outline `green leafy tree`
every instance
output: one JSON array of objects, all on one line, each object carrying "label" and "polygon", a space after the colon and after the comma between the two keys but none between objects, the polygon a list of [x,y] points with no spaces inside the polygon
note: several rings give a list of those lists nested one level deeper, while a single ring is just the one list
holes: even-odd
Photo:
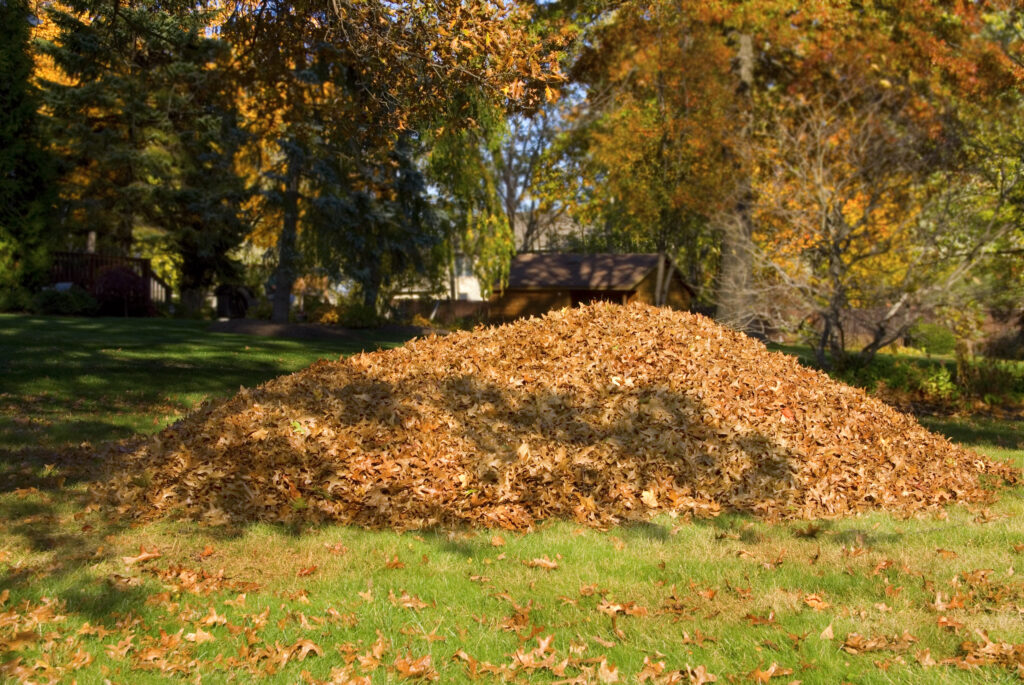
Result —
[{"label": "green leafy tree", "polygon": [[44,276],[47,263],[47,249],[52,241],[52,161],[41,139],[38,115],[39,98],[31,79],[34,65],[30,49],[30,23],[33,19],[26,2],[22,0],[2,0],[0,4],[0,289],[36,285]]},{"label": "green leafy tree", "polygon": [[225,70],[230,53],[224,43],[206,34],[215,15],[192,3],[116,2],[73,0],[65,5],[47,11],[57,28],[55,38],[41,45],[63,78],[47,81],[45,98],[50,117],[50,137],[64,164],[61,188],[69,244],[81,248],[90,233],[96,235],[99,250],[130,255],[137,227],[156,229],[178,264],[186,309],[196,310],[202,290],[233,271],[227,253],[240,243],[247,231],[239,214],[244,188],[233,164],[242,139],[232,87]]}]

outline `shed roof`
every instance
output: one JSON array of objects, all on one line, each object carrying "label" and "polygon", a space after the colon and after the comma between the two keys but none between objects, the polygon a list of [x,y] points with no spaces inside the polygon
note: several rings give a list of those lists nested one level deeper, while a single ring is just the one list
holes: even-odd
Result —
[{"label": "shed roof", "polygon": [[628,291],[634,288],[657,267],[659,254],[583,254],[528,253],[517,255],[512,259],[507,288],[533,290],[562,289]]}]

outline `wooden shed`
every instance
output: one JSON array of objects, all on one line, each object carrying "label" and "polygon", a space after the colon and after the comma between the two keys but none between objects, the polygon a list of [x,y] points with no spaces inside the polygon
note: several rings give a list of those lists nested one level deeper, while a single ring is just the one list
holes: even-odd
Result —
[{"label": "wooden shed", "polygon": [[[654,304],[660,255],[656,254],[576,254],[528,253],[515,256],[512,260],[508,284],[502,293],[491,298],[490,317],[499,321],[534,315],[540,315],[551,310],[599,301],[606,301],[625,304],[634,300]],[[669,262],[670,280],[665,304],[675,309],[688,310],[694,292],[682,279],[677,268]]]}]

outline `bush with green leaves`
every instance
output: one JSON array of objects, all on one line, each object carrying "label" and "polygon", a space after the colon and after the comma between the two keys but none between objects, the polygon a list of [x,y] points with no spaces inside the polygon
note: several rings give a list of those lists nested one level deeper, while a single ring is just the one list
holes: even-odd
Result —
[{"label": "bush with green leaves", "polygon": [[33,313],[45,315],[58,315],[89,316],[96,315],[99,311],[99,303],[89,292],[77,285],[72,285],[69,289],[61,290],[54,288],[49,288],[42,290],[33,297],[31,307]]},{"label": "bush with green leaves", "polygon": [[956,343],[956,338],[953,332],[940,324],[921,322],[912,327],[908,332],[907,337],[911,346],[931,354],[946,355],[954,353]]},{"label": "bush with green leaves", "polygon": [[344,327],[349,328],[372,328],[381,325],[381,318],[374,307],[365,305],[361,302],[356,301],[352,301],[339,308],[339,324]]}]

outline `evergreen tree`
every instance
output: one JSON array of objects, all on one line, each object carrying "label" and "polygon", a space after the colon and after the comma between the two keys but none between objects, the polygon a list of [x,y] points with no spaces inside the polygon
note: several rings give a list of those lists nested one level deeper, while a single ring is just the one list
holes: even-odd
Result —
[{"label": "evergreen tree", "polygon": [[51,8],[48,13],[59,29],[57,37],[42,47],[68,79],[66,83],[48,82],[46,92],[54,142],[64,155],[67,167],[62,186],[72,244],[83,245],[88,232],[96,233],[100,251],[130,254],[135,227],[144,226],[161,231],[166,249],[176,256],[185,309],[196,310],[203,291],[219,278],[229,280],[235,268],[227,254],[242,241],[247,231],[240,214],[245,186],[233,166],[242,138],[235,101],[236,93],[226,67],[230,57],[227,45],[206,34],[214,16],[196,4],[137,0],[133,2],[70,0],[66,10]]},{"label": "evergreen tree", "polygon": [[33,61],[29,50],[31,13],[25,0],[0,0],[0,289],[36,285],[45,275],[49,239],[52,178],[52,165],[50,157],[41,144],[38,127],[38,97],[32,82]]}]

